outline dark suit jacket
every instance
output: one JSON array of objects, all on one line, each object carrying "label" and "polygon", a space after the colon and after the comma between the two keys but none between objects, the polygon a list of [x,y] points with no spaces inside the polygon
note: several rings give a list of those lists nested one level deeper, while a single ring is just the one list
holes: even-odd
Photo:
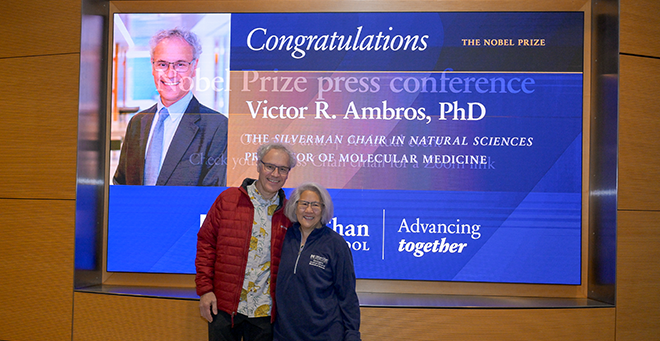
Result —
[{"label": "dark suit jacket", "polygon": [[[228,121],[225,116],[203,105],[193,96],[185,112],[175,133],[163,163],[156,185],[187,186],[226,186],[227,137]],[[155,105],[133,116],[128,125],[125,137],[122,144],[119,163],[113,179],[115,184],[126,185],[143,185],[145,154],[146,146],[152,122],[158,105]]]}]

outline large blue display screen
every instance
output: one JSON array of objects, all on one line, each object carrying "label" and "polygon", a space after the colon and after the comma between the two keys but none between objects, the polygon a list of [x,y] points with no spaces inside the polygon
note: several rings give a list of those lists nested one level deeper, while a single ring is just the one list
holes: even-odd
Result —
[{"label": "large blue display screen", "polygon": [[[561,284],[579,285],[581,276],[584,16],[582,12],[498,13],[332,13],[115,15],[115,36],[124,37],[114,44],[128,60],[145,57],[146,38],[157,30],[180,26],[200,35],[204,48],[192,90],[198,100],[228,117],[227,159],[213,161],[226,166],[226,186],[238,186],[245,177],[256,177],[255,147],[264,142],[287,142],[298,155],[298,166],[291,171],[286,191],[308,180],[327,186],[335,204],[335,216],[329,225],[345,238],[353,253],[357,278],[371,279]],[[109,189],[107,271],[194,274],[196,234],[214,199],[227,187],[111,185]],[[141,111],[156,102],[130,96],[133,85],[151,82],[151,71],[129,68],[124,83],[112,85],[119,95],[117,107],[139,107]],[[123,140],[124,128],[120,117],[113,125],[113,136]],[[208,161],[202,153],[186,162]]]}]

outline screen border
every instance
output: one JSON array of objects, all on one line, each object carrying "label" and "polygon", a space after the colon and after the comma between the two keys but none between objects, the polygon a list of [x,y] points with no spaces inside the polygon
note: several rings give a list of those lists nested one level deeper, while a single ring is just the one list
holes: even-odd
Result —
[{"label": "screen border", "polygon": [[[141,13],[170,12],[175,13],[214,12],[233,13],[256,12],[437,12],[468,11],[489,12],[512,11],[581,11],[585,13],[584,66],[582,232],[582,285],[539,285],[533,284],[358,280],[358,292],[503,296],[528,296],[574,298],[595,297],[613,304],[615,258],[610,257],[615,250],[616,208],[616,154],[611,165],[612,156],[607,153],[613,146],[616,153],[617,110],[611,99],[611,90],[618,92],[618,43],[618,7],[614,12],[612,4],[587,1],[577,4],[573,1],[566,0],[550,3],[539,1],[498,2],[472,0],[468,1],[383,1],[373,2],[351,1],[297,1],[279,2],[253,1],[248,4],[240,1],[196,1],[192,2],[136,1],[110,1],[101,6],[84,5],[81,64],[77,199],[75,288],[99,285],[116,285],[194,288],[194,275],[110,273],[105,270],[105,250],[107,230],[107,207],[109,175],[105,169],[110,154],[105,142],[109,132],[109,114],[112,49],[112,18],[115,13]],[[89,254],[78,253],[82,243],[92,243],[94,251]],[[104,38],[95,44],[88,38],[100,35]],[[96,78],[82,75],[96,72]],[[86,144],[89,140],[97,143]],[[99,22],[99,16],[105,19]]]}]

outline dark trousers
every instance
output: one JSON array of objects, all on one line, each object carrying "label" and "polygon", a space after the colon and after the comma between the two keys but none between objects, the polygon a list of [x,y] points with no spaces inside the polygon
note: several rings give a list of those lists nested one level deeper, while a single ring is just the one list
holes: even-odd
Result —
[{"label": "dark trousers", "polygon": [[236,314],[233,319],[233,327],[232,324],[232,316],[220,310],[214,317],[213,322],[209,323],[209,327],[208,332],[210,341],[270,341],[273,339],[272,328],[270,321],[271,317],[248,318],[247,316],[240,314]]}]

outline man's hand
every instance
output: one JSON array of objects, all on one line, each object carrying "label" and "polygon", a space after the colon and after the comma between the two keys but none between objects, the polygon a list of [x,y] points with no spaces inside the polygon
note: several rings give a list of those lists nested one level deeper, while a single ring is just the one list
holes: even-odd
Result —
[{"label": "man's hand", "polygon": [[217,300],[215,294],[212,292],[210,292],[205,294],[200,297],[200,302],[199,307],[201,316],[209,322],[209,323],[213,321],[213,315],[218,315],[217,304]]}]

